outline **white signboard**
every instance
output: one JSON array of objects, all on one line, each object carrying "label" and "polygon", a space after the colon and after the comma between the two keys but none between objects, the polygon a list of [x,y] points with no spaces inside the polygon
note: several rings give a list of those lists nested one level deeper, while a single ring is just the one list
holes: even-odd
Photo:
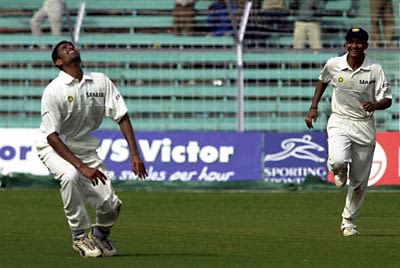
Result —
[{"label": "white signboard", "polygon": [[9,175],[13,173],[28,173],[36,175],[48,175],[49,173],[46,167],[42,163],[38,157],[34,144],[39,130],[37,129],[16,129],[14,128],[10,129],[4,128],[0,130],[0,174],[5,175]]}]

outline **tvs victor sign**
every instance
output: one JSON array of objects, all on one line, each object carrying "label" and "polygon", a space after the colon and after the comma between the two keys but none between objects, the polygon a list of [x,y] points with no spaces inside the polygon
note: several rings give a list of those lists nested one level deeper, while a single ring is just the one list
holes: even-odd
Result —
[{"label": "tvs victor sign", "polygon": [[[136,138],[149,173],[149,180],[160,181],[192,181],[215,182],[254,180],[259,180],[260,176],[261,147],[262,133],[214,132],[203,132],[177,131],[175,132],[136,132]],[[105,162],[110,172],[109,176],[121,180],[136,180],[136,176],[132,172],[129,160],[129,151],[126,142],[121,133],[113,131],[97,131],[93,134],[102,140],[101,145],[98,151],[100,156]]]}]

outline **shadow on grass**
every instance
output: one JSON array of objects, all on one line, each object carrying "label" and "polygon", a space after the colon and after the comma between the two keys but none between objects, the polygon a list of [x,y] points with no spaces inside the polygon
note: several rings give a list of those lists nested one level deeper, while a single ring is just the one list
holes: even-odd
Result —
[{"label": "shadow on grass", "polygon": [[126,253],[124,254],[120,254],[116,257],[216,257],[221,255],[213,254],[209,254],[189,253]]},{"label": "shadow on grass", "polygon": [[400,237],[400,234],[399,233],[393,234],[375,234],[371,233],[369,234],[362,234],[359,236],[366,237],[391,237],[396,238]]}]

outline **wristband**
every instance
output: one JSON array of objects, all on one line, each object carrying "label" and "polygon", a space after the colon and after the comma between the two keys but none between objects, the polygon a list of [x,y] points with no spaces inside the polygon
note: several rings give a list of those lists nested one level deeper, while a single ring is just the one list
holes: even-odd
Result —
[{"label": "wristband", "polygon": [[316,106],[311,106],[310,109],[311,111],[313,109],[318,110],[318,107]]}]

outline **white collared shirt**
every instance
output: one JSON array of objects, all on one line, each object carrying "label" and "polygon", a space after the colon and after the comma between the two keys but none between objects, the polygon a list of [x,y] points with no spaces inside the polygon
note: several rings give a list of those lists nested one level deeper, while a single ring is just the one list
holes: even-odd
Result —
[{"label": "white collared shirt", "polygon": [[363,64],[356,70],[354,70],[347,64],[347,58],[348,52],[345,55],[329,59],[320,73],[319,80],[324,83],[332,82],[333,88],[332,101],[331,103],[332,113],[336,114],[340,116],[344,116],[356,119],[366,119],[372,116],[373,113],[366,112],[362,107],[363,104],[369,101],[374,102],[380,101],[384,98],[392,99],[392,94],[390,86],[386,79],[382,66],[378,63],[365,57]]},{"label": "white collared shirt", "polygon": [[99,140],[91,136],[90,132],[98,128],[101,124],[104,117],[108,117],[117,122],[128,112],[127,108],[122,97],[117,89],[110,79],[102,73],[93,72],[89,73],[85,72],[81,81],[79,81],[62,70],[59,74],[45,89],[42,96],[41,107],[41,112],[42,122],[40,128],[40,134],[36,144],[38,151],[49,146],[47,142],[47,136],[53,132],[57,132],[71,151],[77,155],[83,155],[97,149],[99,145]]}]

